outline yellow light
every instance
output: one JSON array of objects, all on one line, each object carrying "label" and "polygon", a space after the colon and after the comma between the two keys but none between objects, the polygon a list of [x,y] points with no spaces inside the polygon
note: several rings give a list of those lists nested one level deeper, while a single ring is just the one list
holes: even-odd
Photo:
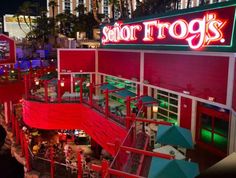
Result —
[{"label": "yellow light", "polygon": [[63,87],[64,87],[65,84],[63,80],[60,84],[62,88]]},{"label": "yellow light", "polygon": [[154,104],[152,107],[153,112],[156,113],[158,112],[158,105]]}]

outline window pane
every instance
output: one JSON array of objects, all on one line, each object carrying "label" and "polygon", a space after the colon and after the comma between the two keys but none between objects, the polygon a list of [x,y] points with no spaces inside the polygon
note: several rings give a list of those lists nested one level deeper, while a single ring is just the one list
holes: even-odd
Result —
[{"label": "window pane", "polygon": [[204,114],[202,114],[201,117],[201,124],[202,128],[207,129],[211,131],[212,129],[212,120],[211,116]]},{"label": "window pane", "polygon": [[174,105],[178,105],[178,100],[172,99],[170,97],[170,103]]},{"label": "window pane", "polygon": [[218,133],[224,136],[225,137],[229,136],[228,135],[228,124],[230,124],[226,121],[218,118],[215,118],[215,120],[214,127],[215,125],[214,130],[214,132]]},{"label": "window pane", "polygon": [[221,135],[215,133],[214,136],[214,145],[218,148],[225,151],[227,150],[227,146],[228,138],[226,137],[221,136]]},{"label": "window pane", "polygon": [[169,107],[170,111],[177,113],[178,109],[176,107],[172,106]]},{"label": "window pane", "polygon": [[200,136],[200,140],[203,142],[207,143],[211,143],[212,141],[212,132],[205,129],[201,129]]}]

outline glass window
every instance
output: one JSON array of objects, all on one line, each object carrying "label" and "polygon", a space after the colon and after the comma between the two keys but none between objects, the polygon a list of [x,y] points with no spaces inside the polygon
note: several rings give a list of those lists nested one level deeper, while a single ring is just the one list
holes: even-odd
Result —
[{"label": "glass window", "polygon": [[212,120],[211,116],[204,114],[202,114],[201,117],[201,122],[202,128],[206,129],[211,131],[212,129],[212,122],[211,118]]},{"label": "glass window", "polygon": [[200,135],[200,140],[205,143],[209,144],[225,152],[226,152],[227,148],[228,140],[228,121],[225,120],[221,118],[216,117],[212,116],[215,114],[210,115],[203,113],[202,113],[200,117],[201,121]]},{"label": "glass window", "polygon": [[158,101],[159,105],[158,113],[157,114],[157,118],[164,119],[166,121],[177,124],[178,114],[178,95],[161,90],[157,90],[157,97],[156,97]]}]

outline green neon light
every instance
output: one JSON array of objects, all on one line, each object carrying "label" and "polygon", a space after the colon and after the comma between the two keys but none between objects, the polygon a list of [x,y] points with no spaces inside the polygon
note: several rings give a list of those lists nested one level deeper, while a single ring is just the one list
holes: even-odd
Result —
[{"label": "green neon light", "polygon": [[221,136],[217,134],[214,134],[214,145],[218,147],[219,148],[227,148],[227,143],[228,141],[226,137]]},{"label": "green neon light", "polygon": [[211,143],[212,141],[212,132],[209,131],[204,129],[201,129],[201,140],[206,143]]},{"label": "green neon light", "polygon": [[[214,146],[216,146],[216,147],[221,149],[225,149],[227,148],[227,144],[228,142],[227,137],[220,136],[220,135],[215,133],[213,134],[213,138]],[[212,132],[209,131],[204,129],[201,129],[201,139],[203,142],[211,144],[212,142]]]}]

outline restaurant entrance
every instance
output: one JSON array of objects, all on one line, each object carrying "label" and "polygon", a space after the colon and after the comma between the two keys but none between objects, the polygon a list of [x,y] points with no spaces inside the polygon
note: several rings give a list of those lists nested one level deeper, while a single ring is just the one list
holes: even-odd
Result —
[{"label": "restaurant entrance", "polygon": [[198,103],[197,129],[196,140],[196,141],[199,146],[201,146],[214,153],[221,156],[226,156],[227,153],[228,141],[229,117],[229,111],[212,105],[202,103]]}]

